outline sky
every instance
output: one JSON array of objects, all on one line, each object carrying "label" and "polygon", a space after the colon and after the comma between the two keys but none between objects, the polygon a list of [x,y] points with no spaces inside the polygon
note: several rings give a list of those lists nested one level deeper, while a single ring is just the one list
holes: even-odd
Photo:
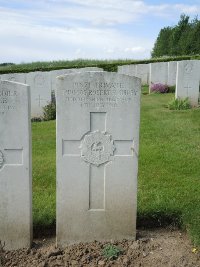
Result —
[{"label": "sky", "polygon": [[13,0],[0,0],[0,63],[8,62],[21,63],[40,61],[67,60],[78,59],[82,58],[87,59],[146,59],[150,57],[150,54],[156,39],[161,28],[168,26],[173,26],[177,24],[182,13],[186,14],[193,18],[197,15],[200,15],[200,0],[166,0],[162,1],[158,0],[58,0],[21,0],[17,1]]}]

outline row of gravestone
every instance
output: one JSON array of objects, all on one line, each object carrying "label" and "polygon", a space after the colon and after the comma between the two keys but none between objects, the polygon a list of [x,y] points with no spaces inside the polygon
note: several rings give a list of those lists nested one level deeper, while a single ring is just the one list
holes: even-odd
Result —
[{"label": "row of gravestone", "polygon": [[[184,99],[188,97],[190,102],[192,106],[197,106],[199,102],[200,96],[200,60],[186,60],[182,61],[175,62],[177,61],[155,63],[136,65],[127,65],[118,67],[118,73],[120,73],[138,77],[145,80],[149,86],[149,92],[151,92],[151,85],[154,84],[159,83],[171,86],[176,86],[176,94],[175,92],[176,98]],[[147,82],[146,78],[149,73],[149,79]]]},{"label": "row of gravestone", "polygon": [[138,77],[141,78],[142,83],[143,85],[147,85],[153,83],[160,83],[165,84],[170,86],[174,86],[176,83],[177,62],[178,61],[171,61],[169,62],[161,62],[157,63],[141,64],[127,65],[119,66],[118,69],[118,73],[125,74]]},{"label": "row of gravestone", "polygon": [[[137,182],[140,111],[141,80],[138,78],[116,73],[102,72],[86,72],[65,75],[57,77],[56,94],[57,99],[56,160],[57,175],[56,203],[57,245],[63,247],[70,243],[129,238],[135,238],[136,230]],[[5,249],[16,249],[30,246],[32,241],[32,167],[30,111],[31,107],[30,94],[30,86],[23,84],[0,80],[0,241],[5,245]]]},{"label": "row of gravestone", "polygon": [[0,79],[5,80],[17,82],[30,85],[31,89],[31,116],[32,118],[36,117],[42,117],[43,115],[43,107],[50,103],[51,101],[52,92],[55,92],[55,84],[56,78],[57,76],[65,74],[74,72],[95,71],[99,71],[103,70],[103,69],[95,67],[87,67],[89,68],[73,69],[65,69],[55,70],[47,72],[41,72],[41,71],[25,73],[16,73],[4,74],[0,75]]},{"label": "row of gravestone", "polygon": [[[198,105],[199,93],[200,67],[200,61],[196,60],[192,60],[190,61],[182,61],[178,62],[176,61],[145,64],[126,65],[118,67],[118,73],[139,77],[143,85],[146,84],[152,85],[151,84],[159,83],[166,84],[170,86],[176,86],[176,98],[184,98],[189,97],[192,105],[194,106]],[[31,117],[43,117],[43,107],[47,105],[51,100],[52,94],[55,90],[55,82],[57,76],[65,74],[74,72],[97,71],[103,71],[103,69],[95,67],[87,67],[89,68],[75,69],[64,69],[47,72],[14,73],[12,74],[4,74],[0,76],[1,80],[6,80],[18,82],[30,85],[31,89]],[[190,73],[187,71],[191,69]]]}]

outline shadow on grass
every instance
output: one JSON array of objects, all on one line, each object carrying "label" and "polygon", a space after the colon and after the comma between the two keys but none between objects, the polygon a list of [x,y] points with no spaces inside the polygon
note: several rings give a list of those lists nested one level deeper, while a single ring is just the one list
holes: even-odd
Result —
[{"label": "shadow on grass", "polygon": [[[142,228],[149,229],[156,228],[173,227],[181,229],[183,226],[181,215],[180,213],[176,212],[170,214],[166,214],[162,212],[156,212],[158,213],[140,214],[139,212],[137,219],[137,228]],[[34,225],[33,230],[33,234],[34,238],[49,237],[55,236],[56,234],[56,221],[52,224],[47,226],[43,225]]]},{"label": "shadow on grass", "polygon": [[172,226],[172,227],[183,228],[183,225],[181,213],[176,212],[168,214],[167,214],[163,212],[159,212],[155,213],[150,213],[140,214],[140,212],[137,216],[137,228],[143,228],[147,229],[154,228]]}]

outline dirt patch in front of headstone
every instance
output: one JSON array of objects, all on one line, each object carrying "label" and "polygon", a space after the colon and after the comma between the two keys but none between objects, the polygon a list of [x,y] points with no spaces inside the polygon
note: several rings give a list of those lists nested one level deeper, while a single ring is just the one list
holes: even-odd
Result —
[{"label": "dirt patch in front of headstone", "polygon": [[[34,241],[32,248],[6,252],[1,250],[0,254],[1,260],[0,266],[18,267],[42,267],[75,266],[79,267],[84,266],[89,266],[93,267],[98,266],[106,266],[104,267],[116,266],[153,267],[200,267],[200,252],[192,246],[186,233],[177,230],[159,229],[154,230],[139,230],[138,232],[136,241],[128,240],[108,242],[94,242],[85,244],[81,243],[69,246],[63,250],[55,247],[55,238],[41,238]],[[110,259],[105,257],[105,250],[110,244],[114,247],[119,249],[120,252],[117,258]]]}]

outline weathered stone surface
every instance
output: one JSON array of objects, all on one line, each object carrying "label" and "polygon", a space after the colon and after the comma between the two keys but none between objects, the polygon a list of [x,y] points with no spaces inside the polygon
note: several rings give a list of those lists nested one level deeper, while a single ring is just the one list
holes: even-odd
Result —
[{"label": "weathered stone surface", "polygon": [[142,85],[144,85],[148,84],[149,78],[149,71],[150,69],[149,64],[131,64],[133,65],[128,65],[118,66],[118,73],[123,74],[124,74],[140,78],[141,80]]},{"label": "weathered stone surface", "polygon": [[30,85],[31,91],[31,117],[42,117],[43,115],[43,107],[44,107],[51,102],[51,94],[53,90],[55,93],[56,85],[56,77],[62,75],[70,73],[78,72],[95,71],[103,71],[103,69],[102,68],[94,67],[85,67],[87,68],[71,69],[67,69],[55,70],[48,72],[32,72],[25,74],[27,73],[16,73],[4,74],[0,75],[0,79],[18,82]]},{"label": "weathered stone surface", "polygon": [[177,67],[177,61],[172,61],[168,62],[168,80],[167,85],[171,86],[175,86],[176,85],[176,81]]},{"label": "weathered stone surface", "polygon": [[73,73],[79,72],[96,71],[103,71],[103,69],[102,68],[94,67],[86,67],[84,68],[78,68],[68,69],[54,70],[50,72],[51,82],[51,90],[55,92],[56,88],[56,77],[60,76],[61,75]]},{"label": "weathered stone surface", "polygon": [[152,84],[159,83],[163,84],[167,84],[168,78],[168,62],[161,62],[157,63],[150,63],[150,67],[149,84],[149,90],[151,85]]},{"label": "weathered stone surface", "polygon": [[26,82],[26,74],[24,73],[10,73],[8,74],[2,74],[1,77],[2,80],[6,80],[10,81],[17,82],[25,84]]},{"label": "weathered stone surface", "polygon": [[34,117],[42,117],[43,115],[43,107],[47,105],[51,100],[51,85],[50,72],[31,72],[26,74],[26,84],[30,85],[31,91],[31,116]]},{"label": "weathered stone surface", "polygon": [[138,65],[134,64],[131,64],[133,65],[126,65],[118,66],[118,72],[119,74],[123,74],[132,76],[136,76],[136,72],[137,70],[136,66]]},{"label": "weathered stone surface", "polygon": [[111,140],[111,135],[109,135],[103,132],[101,132],[98,130],[89,134],[85,135],[84,139],[81,146],[81,157],[87,162],[95,165],[98,166],[109,161],[110,161],[111,157],[114,153],[115,147],[113,144],[113,140]]},{"label": "weathered stone surface", "polygon": [[190,102],[192,106],[196,106],[198,105],[199,91],[199,84],[200,76],[199,72],[200,68],[200,61],[198,60],[187,60],[183,61],[179,61],[177,65],[177,69],[176,90],[176,98],[184,99],[184,98],[188,97]]},{"label": "weathered stone surface", "polygon": [[31,156],[31,137],[30,114],[29,106],[30,102],[30,91],[28,86],[23,84],[5,81],[0,81],[0,240],[3,245],[5,241],[5,249],[16,249],[30,246],[32,237],[32,207]]},{"label": "weathered stone surface", "polygon": [[136,66],[136,77],[141,78],[141,81],[142,85],[146,85],[149,84],[149,80],[150,66],[149,64],[139,64],[137,65]]},{"label": "weathered stone surface", "polygon": [[127,238],[135,238],[136,230],[137,181],[140,109],[140,96],[141,90],[140,79],[116,73],[98,72],[87,72],[61,76],[57,78],[57,242],[58,246],[63,246],[81,241],[120,239]]}]

